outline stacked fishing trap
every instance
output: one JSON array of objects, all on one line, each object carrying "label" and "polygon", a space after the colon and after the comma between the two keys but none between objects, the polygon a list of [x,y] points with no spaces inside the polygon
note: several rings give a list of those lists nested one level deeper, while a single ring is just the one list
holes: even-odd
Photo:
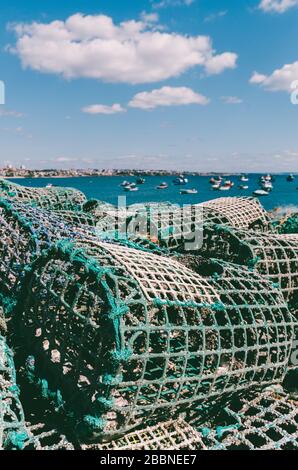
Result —
[{"label": "stacked fishing trap", "polygon": [[79,210],[86,201],[86,198],[84,194],[77,190],[66,188],[57,187],[43,188],[34,188],[24,187],[6,180],[0,178],[0,197],[14,199],[20,202],[25,202],[40,206],[41,207],[56,210]]},{"label": "stacked fishing trap", "polygon": [[[0,431],[0,448],[37,449],[172,449],[297,448],[296,371],[293,349],[297,336],[298,244],[296,234],[279,234],[259,202],[250,198],[224,198],[183,208],[168,203],[139,205],[118,209],[102,202],[88,201],[74,190],[40,189],[22,188],[12,183],[2,182],[0,205],[0,309]],[[281,386],[291,382],[291,391],[283,392]]]}]

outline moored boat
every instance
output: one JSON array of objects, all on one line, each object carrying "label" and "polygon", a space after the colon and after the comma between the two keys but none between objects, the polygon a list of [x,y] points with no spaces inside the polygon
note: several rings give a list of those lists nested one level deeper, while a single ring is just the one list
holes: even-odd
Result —
[{"label": "moored boat", "polygon": [[177,185],[184,185],[188,183],[188,179],[183,176],[185,175],[179,175],[179,177],[175,178],[173,181],[174,184]]},{"label": "moored boat", "polygon": [[138,191],[139,189],[136,185],[135,183],[130,183],[130,184],[125,186],[124,189],[125,191],[130,192]]},{"label": "moored boat", "polygon": [[180,194],[196,194],[199,192],[194,188],[190,189],[185,189],[180,191]]},{"label": "moored boat", "polygon": [[242,182],[248,182],[249,181],[249,177],[248,179],[247,175],[240,175],[242,176],[238,179]]},{"label": "moored boat", "polygon": [[166,189],[168,188],[168,184],[165,182],[161,182],[163,183],[159,183],[161,184],[157,186],[156,189]]},{"label": "moored boat", "polygon": [[265,196],[269,195],[269,192],[262,189],[258,189],[258,190],[253,191],[253,195],[258,196]]},{"label": "moored boat", "polygon": [[139,177],[136,179],[136,183],[139,184],[144,184],[145,182],[145,178]]}]

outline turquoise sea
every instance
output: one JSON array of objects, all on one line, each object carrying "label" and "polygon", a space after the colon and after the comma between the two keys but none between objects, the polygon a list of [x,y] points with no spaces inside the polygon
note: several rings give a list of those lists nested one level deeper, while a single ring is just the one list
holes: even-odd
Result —
[{"label": "turquoise sea", "polygon": [[[22,185],[33,187],[43,187],[50,183],[57,186],[75,187],[85,193],[88,198],[96,198],[110,203],[117,204],[118,196],[127,196],[127,204],[149,201],[169,201],[173,203],[183,204],[196,203],[220,197],[247,195],[252,195],[252,191],[258,188],[258,180],[261,175],[254,174],[249,176],[248,190],[241,190],[238,188],[239,184],[239,177],[235,176],[227,177],[236,184],[230,191],[217,191],[211,190],[210,177],[204,176],[189,176],[189,183],[185,186],[175,186],[173,183],[173,176],[147,176],[144,184],[139,186],[139,191],[135,192],[124,192],[120,184],[125,180],[134,182],[136,177],[123,177],[117,176],[58,178],[26,178],[11,180]],[[293,182],[286,182],[286,175],[275,175],[274,188],[270,195],[262,197],[260,199],[265,208],[269,210],[281,206],[288,206],[293,205],[298,206],[298,175]],[[192,195],[179,195],[180,188],[196,188],[199,193]],[[168,189],[158,191],[155,187],[164,181],[169,185]]]}]

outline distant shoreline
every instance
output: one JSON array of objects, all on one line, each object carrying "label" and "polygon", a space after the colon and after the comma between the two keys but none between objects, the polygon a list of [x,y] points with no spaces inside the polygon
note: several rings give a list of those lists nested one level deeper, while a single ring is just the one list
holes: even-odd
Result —
[{"label": "distant shoreline", "polygon": [[[13,180],[14,179],[56,179],[87,178],[112,177],[124,177],[128,178],[135,177],[152,177],[156,176],[163,177],[175,177],[183,173],[180,172],[171,172],[167,173],[162,171],[158,172],[159,171],[148,173],[144,172],[138,172],[134,173],[130,172],[124,173],[100,174],[82,174],[78,175],[74,174],[64,174],[54,175],[38,174],[34,176],[30,175],[12,175],[14,176],[0,174],[0,178]],[[187,176],[197,176],[206,177],[219,176],[225,177],[240,176],[244,174],[251,175],[259,175],[267,173],[267,172],[255,172],[251,173],[247,172],[239,173],[214,172],[208,173],[184,172],[183,174]],[[286,175],[293,174],[294,176],[298,176],[298,172],[268,172],[272,175]]]}]

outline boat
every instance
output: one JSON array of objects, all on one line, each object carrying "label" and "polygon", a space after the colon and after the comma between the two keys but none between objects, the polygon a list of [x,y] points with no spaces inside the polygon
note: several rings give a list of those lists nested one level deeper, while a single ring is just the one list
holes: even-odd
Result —
[{"label": "boat", "polygon": [[265,182],[261,183],[261,189],[269,192],[273,189],[273,185],[272,185],[271,181],[263,181]]},{"label": "boat", "polygon": [[50,183],[46,185],[46,188],[49,189],[53,187],[53,184]]},{"label": "boat", "polygon": [[123,181],[120,185],[120,186],[125,187],[127,187],[131,185],[132,184],[128,181],[127,180]]},{"label": "boat", "polygon": [[219,182],[214,184],[213,183],[212,188],[214,190],[219,190],[220,186],[221,183]]},{"label": "boat", "polygon": [[177,185],[184,185],[188,183],[188,179],[183,176],[185,175],[179,175],[179,177],[175,178],[173,181],[174,184]]},{"label": "boat", "polygon": [[192,189],[185,189],[180,191],[180,194],[196,194],[199,192],[194,188]]},{"label": "boat", "polygon": [[145,182],[145,178],[139,177],[136,179],[136,183],[139,184],[144,184]]},{"label": "boat", "polygon": [[233,182],[229,180],[225,180],[217,189],[219,189],[221,191],[226,191],[231,189],[234,185],[234,183]]},{"label": "boat", "polygon": [[239,189],[244,190],[246,190],[250,187],[247,185],[239,185]]},{"label": "boat", "polygon": [[238,179],[242,182],[248,182],[249,180],[249,178],[245,175],[240,175],[242,176]]},{"label": "boat", "polygon": [[223,179],[219,176],[215,177],[213,177],[209,180],[210,184],[220,184],[222,180]]},{"label": "boat", "polygon": [[139,189],[136,185],[135,183],[131,183],[128,185],[124,186],[124,190],[128,192],[138,191]]},{"label": "boat", "polygon": [[159,186],[156,187],[156,189],[166,189],[168,188],[168,184],[166,182],[162,182]]},{"label": "boat", "polygon": [[231,189],[231,186],[229,185],[223,184],[225,185],[220,186],[218,189],[221,191],[226,191]]},{"label": "boat", "polygon": [[258,190],[253,191],[253,195],[258,196],[265,196],[269,195],[269,192],[262,189],[258,189]]},{"label": "boat", "polygon": [[272,182],[273,180],[272,176],[269,174],[265,175],[264,175],[260,177],[260,183],[265,182]]},{"label": "boat", "polygon": [[287,181],[290,182],[294,181],[295,179],[294,175],[292,174],[291,174],[287,176]]}]

